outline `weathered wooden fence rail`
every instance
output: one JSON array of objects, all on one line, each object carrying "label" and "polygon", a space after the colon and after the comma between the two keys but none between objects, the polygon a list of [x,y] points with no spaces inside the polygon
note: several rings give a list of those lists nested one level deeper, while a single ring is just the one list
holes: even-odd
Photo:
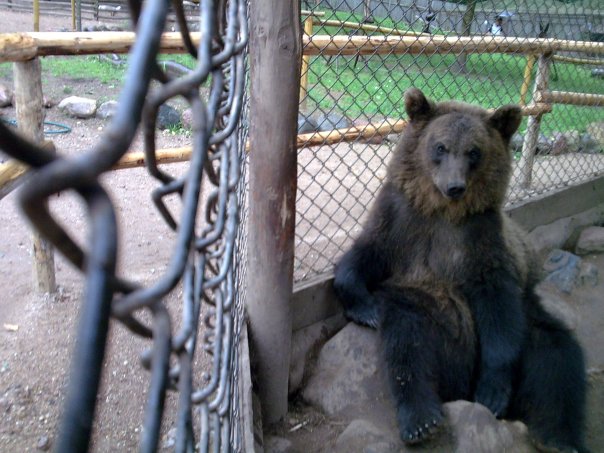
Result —
[{"label": "weathered wooden fence rail", "polygon": [[[340,36],[314,35],[311,40],[307,35],[303,37],[304,55],[316,55],[421,54],[425,55],[445,53],[509,53],[535,55],[560,51],[570,51],[604,55],[604,42],[574,41],[540,38],[493,37],[477,36],[463,37],[437,36]],[[135,37],[135,32],[34,32],[26,33],[0,34],[0,62],[29,60],[37,56],[64,55],[79,55],[105,53],[127,53],[133,44]],[[184,53],[184,45],[178,32],[169,32],[162,35],[161,51],[168,53]],[[192,33],[193,42],[197,44],[199,40],[199,33]]]}]

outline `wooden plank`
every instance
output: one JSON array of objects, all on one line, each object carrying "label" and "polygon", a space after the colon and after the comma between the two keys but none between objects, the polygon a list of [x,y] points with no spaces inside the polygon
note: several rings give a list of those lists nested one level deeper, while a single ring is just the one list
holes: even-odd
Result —
[{"label": "wooden plank", "polygon": [[530,84],[531,79],[532,75],[532,71],[535,61],[536,57],[533,55],[528,55],[523,77],[523,82],[521,86],[520,95],[520,99],[519,103],[523,106],[526,105],[526,98]]},{"label": "wooden plank", "polygon": [[[306,55],[302,57],[301,76],[300,89],[300,93],[301,107],[305,106],[306,102],[308,82],[308,75],[310,60],[310,56]],[[313,32],[313,21],[312,17],[308,16],[304,22],[304,32],[308,37],[312,36]]]},{"label": "wooden plank", "polygon": [[262,407],[263,420],[267,425],[276,422],[288,412],[288,383],[292,336],[291,299],[293,280],[295,209],[297,178],[296,130],[299,100],[301,57],[301,33],[299,0],[257,0],[250,3],[250,114],[251,122],[249,130],[250,147],[249,180],[247,301],[248,325],[252,349],[256,363],[256,380]]},{"label": "wooden plank", "polygon": [[[527,123],[527,130],[524,138],[522,151],[518,164],[521,174],[520,186],[524,188],[530,187],[532,180],[533,165],[538,139],[542,114],[541,112],[537,112],[529,116]],[[539,56],[537,72],[533,89],[533,95],[532,97],[535,102],[541,102],[542,96],[548,89],[549,74],[549,70],[551,59],[551,54],[547,54]]]},{"label": "wooden plank", "polygon": [[543,93],[541,97],[543,102],[558,104],[589,106],[604,106],[604,95],[599,94],[572,92],[548,91]]},{"label": "wooden plank", "polygon": [[21,33],[22,34],[0,34],[0,62],[11,62],[31,60],[37,56],[38,48],[35,39],[29,35]]},{"label": "wooden plank", "polygon": [[[81,55],[105,53],[114,53],[121,54],[128,53],[135,41],[137,35],[133,32],[42,32],[38,33],[28,33],[0,34],[0,62],[13,61],[25,61],[37,56],[62,55]],[[172,53],[184,53],[185,49],[179,32],[171,32],[163,34],[159,52]],[[199,34],[195,32],[195,43],[198,44]]]},{"label": "wooden plank", "polygon": [[248,340],[247,326],[244,321],[239,337],[238,353],[239,381],[238,379],[239,393],[239,401],[235,404],[240,404],[242,438],[241,441],[244,453],[254,453],[254,422],[253,399],[253,389],[251,379],[251,364]]},{"label": "wooden plank", "polygon": [[[29,61],[14,63],[15,97],[17,121],[21,132],[30,139],[38,143],[42,143],[44,138],[43,129],[44,114],[41,75],[41,65],[39,59],[35,58]],[[43,238],[38,231],[34,231],[32,235],[34,264],[34,283],[36,291],[40,293],[54,293],[56,289],[54,258],[54,250],[51,244]]]},{"label": "wooden plank", "polygon": [[[512,53],[537,54],[559,51],[577,51],[604,54],[604,43],[535,38],[518,38],[474,36],[464,37],[434,35],[428,36],[339,36],[316,35],[311,38],[303,37],[304,55],[401,54],[407,53],[414,54],[459,53]],[[111,53],[127,53],[135,40],[135,32],[42,32],[36,33],[0,34],[0,62],[28,60],[36,56]],[[179,32],[163,33],[160,51],[166,53],[184,53],[185,49]],[[27,42],[29,51],[20,53],[14,41]],[[199,41],[199,33],[191,33],[193,41],[197,45]],[[37,53],[31,55],[32,39]],[[13,49],[10,54],[5,54],[4,48]]]},{"label": "wooden plank", "polygon": [[[296,145],[297,149],[321,146],[326,146],[344,142],[352,142],[358,140],[370,139],[375,137],[401,133],[407,124],[405,120],[392,121],[385,120],[375,125],[369,124],[360,126],[338,129],[332,131],[316,132],[296,135]],[[167,164],[189,161],[192,151],[192,147],[180,147],[176,148],[158,149],[155,153],[157,164]],[[12,167],[22,165],[12,160],[0,164],[0,199],[11,191],[7,187],[24,173],[22,172],[14,172]],[[145,166],[145,154],[141,151],[128,151],[112,169],[117,170],[141,167]],[[522,108],[523,116],[534,115],[551,112],[552,108],[551,104],[538,103],[529,105]],[[246,145],[246,151],[249,151],[249,141]],[[27,167],[23,167],[26,172]]]},{"label": "wooden plank", "polygon": [[0,164],[0,200],[10,193],[18,184],[18,182],[28,171],[30,167],[15,160],[10,160]]},{"label": "wooden plank", "polygon": [[411,31],[368,24],[364,24],[348,21],[343,21],[331,19],[327,20],[319,19],[313,19],[313,24],[326,27],[337,27],[355,30],[361,30],[365,32],[381,33],[385,35],[404,36],[430,36],[429,34],[425,33]]},{"label": "wooden plank", "polygon": [[570,63],[580,65],[595,65],[597,66],[604,65],[604,60],[591,59],[587,58],[578,58],[559,55],[554,55],[552,60],[566,63]]},{"label": "wooden plank", "polygon": [[344,36],[314,35],[311,40],[304,38],[304,54],[329,56],[327,55],[406,54],[419,54],[430,55],[440,53],[509,53],[538,54],[559,51],[577,51],[604,54],[604,43],[534,38],[475,36],[464,37],[435,35],[429,36]]}]

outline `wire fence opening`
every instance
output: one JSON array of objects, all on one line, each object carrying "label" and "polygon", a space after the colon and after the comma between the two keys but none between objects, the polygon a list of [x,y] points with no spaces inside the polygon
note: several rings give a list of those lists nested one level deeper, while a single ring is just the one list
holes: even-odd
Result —
[{"label": "wire fence opening", "polygon": [[546,0],[472,1],[320,0],[303,2],[303,16],[305,35],[299,125],[300,135],[296,237],[295,279],[298,284],[330,271],[334,262],[360,230],[365,215],[380,186],[390,154],[405,123],[403,92],[413,85],[436,101],[454,99],[493,108],[510,103],[521,104],[525,118],[511,145],[514,156],[514,174],[508,197],[509,204],[602,175],[604,171],[604,139],[604,10],[597,0],[564,1]]}]

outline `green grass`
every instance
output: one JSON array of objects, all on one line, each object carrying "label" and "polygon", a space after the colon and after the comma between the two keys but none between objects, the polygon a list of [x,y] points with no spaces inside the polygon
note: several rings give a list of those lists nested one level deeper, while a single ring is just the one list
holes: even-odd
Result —
[{"label": "green grass", "polygon": [[[524,56],[514,55],[469,55],[465,74],[458,74],[453,70],[456,59],[455,55],[415,56],[410,55],[361,57],[355,68],[354,57],[333,57],[330,63],[325,57],[313,57],[310,64],[309,83],[309,106],[315,105],[325,110],[336,108],[350,118],[363,116],[374,117],[404,118],[403,93],[408,87],[415,86],[425,91],[427,95],[437,100],[457,99],[490,108],[509,103],[518,103],[526,60]],[[604,109],[556,105],[553,113],[546,115],[542,125],[542,132],[548,133],[573,129],[582,130],[591,122],[604,120]],[[555,90],[604,94],[604,82],[591,77],[589,67],[555,63],[558,80],[550,80],[550,89]]]},{"label": "green grass", "polygon": [[[126,61],[120,65],[115,65],[94,55],[89,56],[41,57],[42,71],[43,78],[49,75],[56,77],[87,79],[95,79],[104,84],[120,86],[122,83],[128,67],[126,57],[121,57]],[[168,55],[160,54],[158,58],[161,67],[161,62],[170,60],[191,68],[195,67],[195,61],[190,55]],[[0,63],[0,78],[12,80],[12,63]]]},{"label": "green grass", "polygon": [[12,77],[12,63],[0,63],[0,78],[2,78],[7,79]]},{"label": "green grass", "polygon": [[[50,74],[56,77],[67,77],[91,79],[95,79],[104,84],[121,84],[127,69],[127,62],[120,65],[115,65],[97,56],[71,56],[67,57],[46,57],[41,59],[43,74]],[[195,63],[194,59],[188,55],[160,55],[158,59],[160,62],[166,60],[171,60],[189,67],[194,67]],[[11,71],[10,64],[2,64],[0,67],[0,76],[9,77]]]},{"label": "green grass", "polygon": [[66,77],[95,79],[105,84],[111,84],[116,83],[122,79],[125,73],[126,65],[115,65],[96,56],[72,56],[68,57],[46,57],[41,59],[43,74],[48,73],[57,77]]}]

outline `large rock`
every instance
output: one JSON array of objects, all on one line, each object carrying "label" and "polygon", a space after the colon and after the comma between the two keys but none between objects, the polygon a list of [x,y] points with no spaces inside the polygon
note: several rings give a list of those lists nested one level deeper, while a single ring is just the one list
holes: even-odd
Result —
[{"label": "large rock", "polygon": [[49,109],[57,105],[57,103],[55,99],[48,97],[45,95],[43,95],[43,107],[47,109]]},{"label": "large rock", "polygon": [[156,127],[162,130],[181,125],[181,116],[179,112],[174,108],[166,104],[162,104],[159,109],[157,117],[157,122]]},{"label": "large rock", "polygon": [[319,129],[318,128],[316,121],[309,115],[299,112],[298,115],[297,126],[298,124],[298,134],[303,134],[315,132]]},{"label": "large rock", "polygon": [[510,147],[513,152],[518,152],[522,151],[524,141],[524,137],[521,133],[517,132],[512,136],[512,137],[510,141]]},{"label": "large rock", "polygon": [[2,84],[0,84],[0,108],[3,107],[7,107],[12,105],[13,99],[13,92],[6,86]]},{"label": "large rock", "polygon": [[189,130],[193,128],[193,112],[191,108],[186,108],[182,113],[181,118],[182,127]]},{"label": "large rock", "polygon": [[594,140],[598,143],[601,148],[604,148],[604,122],[596,122],[589,124],[586,128],[587,133],[589,133]]},{"label": "large rock", "polygon": [[102,119],[110,119],[114,117],[117,112],[118,105],[117,101],[112,100],[102,103],[96,111],[96,117]]},{"label": "large rock", "polygon": [[517,422],[500,421],[486,408],[480,404],[463,401],[456,401],[443,405],[446,418],[446,427],[430,441],[411,447],[404,445],[398,438],[397,430],[390,426],[384,426],[369,419],[357,419],[351,422],[337,440],[335,449],[336,453],[445,453],[505,453],[509,452],[520,453],[533,453],[537,451],[530,442],[527,429],[523,423]]},{"label": "large rock", "polygon": [[574,249],[576,245],[581,232],[587,227],[604,223],[604,204],[600,204],[589,210],[572,216],[563,218],[549,224],[537,227],[529,233],[529,239],[533,247],[539,252],[544,252],[555,248]]},{"label": "large rock", "polygon": [[64,99],[59,103],[58,108],[70,115],[78,118],[87,119],[94,116],[97,108],[96,101],[92,99],[75,96],[71,96]]},{"label": "large rock", "polygon": [[292,442],[288,439],[276,436],[266,436],[264,439],[264,453],[297,453],[293,446]]},{"label": "large rock", "polygon": [[595,264],[584,261],[581,266],[580,272],[578,278],[579,283],[583,286],[589,286],[593,287],[597,286],[598,282],[598,268]]},{"label": "large rock", "polygon": [[351,122],[344,116],[336,112],[325,113],[321,112],[317,118],[317,127],[319,131],[330,131],[336,129],[340,129],[347,128],[351,126]]},{"label": "large rock", "polygon": [[457,401],[444,405],[447,422],[450,427],[454,438],[452,448],[444,450],[425,450],[429,451],[449,451],[457,453],[471,452],[476,453],[505,453],[509,452],[520,453],[533,453],[537,451],[529,441],[527,428],[523,423],[519,422],[498,421],[492,413],[482,405],[465,401]]},{"label": "large rock", "polygon": [[292,351],[291,355],[288,390],[290,395],[298,391],[301,387],[303,380],[309,369],[308,365],[317,354],[319,347],[345,325],[347,325],[343,315],[339,314],[294,332],[292,336]]},{"label": "large rock", "polygon": [[528,234],[528,238],[532,246],[539,254],[555,248],[562,248],[572,233],[571,226],[571,218],[566,217],[546,225],[539,226],[534,229]]},{"label": "large rock", "polygon": [[354,406],[360,408],[369,406],[377,400],[389,395],[383,370],[384,366],[379,349],[379,340],[377,331],[350,323],[325,344],[319,355],[315,369],[304,390],[302,396],[307,402],[320,408],[329,415],[335,415]]},{"label": "large rock", "polygon": [[552,150],[553,143],[551,139],[544,134],[540,133],[538,137],[537,144],[535,152],[538,155],[543,155],[550,154]]},{"label": "large rock", "polygon": [[371,421],[363,419],[356,419],[351,422],[337,439],[336,444],[336,452],[340,453],[364,452],[368,450],[377,452],[380,451],[385,453],[398,451],[402,446],[397,438],[392,436],[393,433],[382,427],[378,427]]},{"label": "large rock", "polygon": [[580,255],[585,255],[593,253],[600,253],[604,252],[604,227],[596,226],[591,226],[582,231],[577,242],[576,249],[576,253]]},{"label": "large rock", "polygon": [[543,267],[547,274],[544,281],[551,283],[565,293],[570,293],[574,288],[580,271],[581,259],[577,256],[569,252],[555,248],[548,256]]},{"label": "large rock", "polygon": [[598,153],[601,149],[600,145],[590,134],[586,132],[581,135],[579,145],[579,149],[581,153],[590,154]]}]

